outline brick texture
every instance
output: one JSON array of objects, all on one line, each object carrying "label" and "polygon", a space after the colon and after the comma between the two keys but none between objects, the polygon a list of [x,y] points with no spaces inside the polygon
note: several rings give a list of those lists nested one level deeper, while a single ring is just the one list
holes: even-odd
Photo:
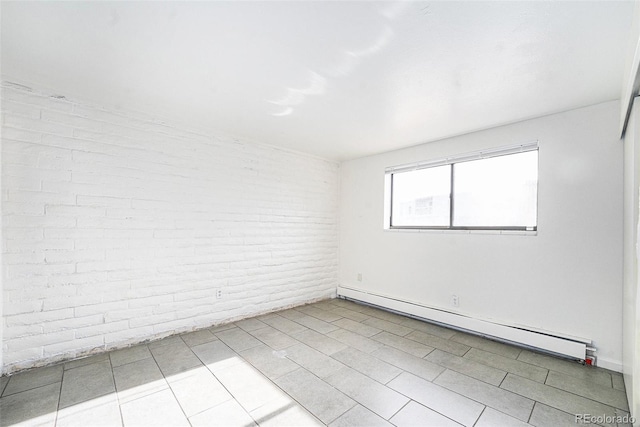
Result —
[{"label": "brick texture", "polygon": [[[109,111],[4,83],[2,87],[2,198],[3,270],[3,373],[96,352],[332,296],[337,284],[337,237],[338,164],[240,139],[188,131],[136,113]],[[217,299],[215,290],[222,289],[222,298]]]}]

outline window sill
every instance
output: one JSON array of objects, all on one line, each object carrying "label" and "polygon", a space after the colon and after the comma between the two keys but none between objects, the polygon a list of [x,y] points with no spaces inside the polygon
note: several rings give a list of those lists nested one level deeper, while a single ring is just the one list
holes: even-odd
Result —
[{"label": "window sill", "polygon": [[470,234],[493,235],[507,235],[530,236],[537,236],[538,232],[537,230],[533,231],[519,230],[462,230],[440,229],[429,229],[389,228],[385,228],[384,232],[397,232],[402,233],[406,232],[413,233],[442,234]]}]

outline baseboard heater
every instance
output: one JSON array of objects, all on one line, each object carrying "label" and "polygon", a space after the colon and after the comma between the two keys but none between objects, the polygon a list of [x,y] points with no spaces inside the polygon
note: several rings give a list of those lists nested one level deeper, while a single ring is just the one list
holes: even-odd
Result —
[{"label": "baseboard heater", "polygon": [[439,309],[404,301],[359,290],[342,287],[337,287],[337,296],[373,305],[395,312],[428,321],[433,322],[497,340],[546,352],[567,358],[585,360],[587,347],[592,342],[587,339],[563,337],[545,333],[469,317]]}]

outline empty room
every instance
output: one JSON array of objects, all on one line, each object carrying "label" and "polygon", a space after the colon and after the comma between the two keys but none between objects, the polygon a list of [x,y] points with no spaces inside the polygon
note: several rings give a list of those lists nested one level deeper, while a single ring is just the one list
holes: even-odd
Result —
[{"label": "empty room", "polygon": [[266,1],[0,1],[1,146],[0,426],[343,426],[452,426],[485,427],[640,426],[640,303],[638,269],[640,257],[640,1]]}]

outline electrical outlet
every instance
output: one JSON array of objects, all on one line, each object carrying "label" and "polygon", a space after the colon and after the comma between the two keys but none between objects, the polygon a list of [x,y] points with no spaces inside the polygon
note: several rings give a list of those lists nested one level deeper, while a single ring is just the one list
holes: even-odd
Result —
[{"label": "electrical outlet", "polygon": [[452,295],[451,298],[451,304],[455,307],[459,307],[459,297],[456,295]]},{"label": "electrical outlet", "polygon": [[358,282],[362,282],[362,273],[358,273],[357,276],[357,280]]},{"label": "electrical outlet", "polygon": [[217,299],[221,299],[223,296],[222,289],[216,289],[216,297]]}]

